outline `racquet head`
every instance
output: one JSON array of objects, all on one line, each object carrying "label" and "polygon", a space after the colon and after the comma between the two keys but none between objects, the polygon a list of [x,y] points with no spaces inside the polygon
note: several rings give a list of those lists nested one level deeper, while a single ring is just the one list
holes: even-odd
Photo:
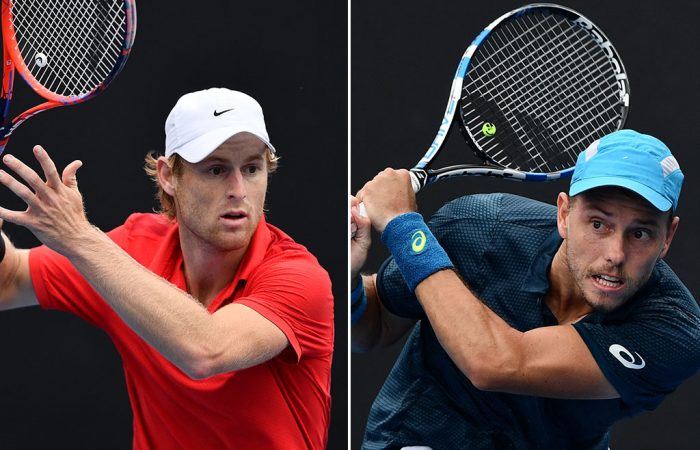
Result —
[{"label": "racquet head", "polygon": [[[70,0],[55,2],[40,0],[3,0],[1,17],[5,60],[2,99],[0,110],[3,114],[0,132],[0,146],[4,147],[10,133],[26,119],[39,112],[55,107],[83,102],[101,93],[119,73],[124,66],[133,44],[136,28],[136,8],[133,0]],[[9,124],[7,115],[15,70],[30,86],[33,90],[47,101],[18,115]]]},{"label": "racquet head", "polygon": [[[413,182],[424,185],[448,176],[481,174],[504,176],[516,179],[538,181],[560,178],[571,174],[578,154],[599,138],[623,127],[629,109],[629,84],[622,60],[608,38],[593,22],[571,9],[552,4],[532,4],[517,9],[501,16],[480,33],[467,49],[458,67],[447,108],[439,131],[429,150],[413,170],[420,176]],[[427,170],[440,149],[456,113],[463,135],[476,153],[488,166],[459,166]]]}]

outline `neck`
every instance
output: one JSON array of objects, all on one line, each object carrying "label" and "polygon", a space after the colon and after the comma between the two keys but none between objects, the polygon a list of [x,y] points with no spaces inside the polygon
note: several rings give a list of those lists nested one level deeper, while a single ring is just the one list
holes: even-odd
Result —
[{"label": "neck", "polygon": [[180,242],[183,255],[185,277],[188,293],[201,302],[205,307],[209,306],[218,293],[233,281],[239,265],[248,247],[229,251],[223,251],[190,236],[185,236],[180,227]]},{"label": "neck", "polygon": [[544,298],[544,302],[557,319],[561,325],[574,323],[591,312],[592,308],[585,300],[584,296],[577,284],[566,261],[566,241],[564,241],[555,255],[548,275],[550,287]]}]

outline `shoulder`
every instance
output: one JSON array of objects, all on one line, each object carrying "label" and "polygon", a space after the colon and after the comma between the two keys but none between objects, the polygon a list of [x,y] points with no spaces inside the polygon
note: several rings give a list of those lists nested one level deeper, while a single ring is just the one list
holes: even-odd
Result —
[{"label": "shoulder", "polygon": [[545,203],[511,194],[497,193],[499,194],[480,194],[461,197],[446,204],[431,218],[429,225],[436,236],[441,242],[445,241],[449,245],[451,239],[461,242],[474,240],[482,243],[491,236],[511,236],[516,239],[528,239],[531,234],[538,236],[547,236],[556,225],[556,207]]},{"label": "shoulder", "polygon": [[649,311],[654,311],[653,316],[658,318],[657,313],[663,311],[665,317],[683,318],[693,326],[688,330],[700,338],[700,307],[691,293],[668,265],[663,261],[659,261],[654,269],[652,276],[647,284],[640,292],[637,301],[633,302],[632,310],[640,314],[644,314]]},{"label": "shoulder", "polygon": [[297,243],[282,231],[272,225],[266,224],[270,232],[271,239],[263,257],[251,272],[246,287],[247,295],[252,295],[260,301],[264,301],[275,305],[276,310],[287,310],[291,308],[290,315],[301,314],[309,318],[323,322],[332,321],[333,309],[333,300],[330,277],[315,257],[302,245]]},{"label": "shoulder", "polygon": [[321,266],[316,257],[304,246],[296,242],[288,235],[280,229],[270,224],[265,224],[270,233],[270,241],[258,271],[267,275],[274,274],[286,274],[295,278],[315,281],[330,285],[330,279],[328,274],[325,269]]},{"label": "shoulder", "polygon": [[129,215],[123,226],[132,236],[162,236],[164,232],[176,226],[176,222],[167,218],[163,214],[147,213],[134,213]]},{"label": "shoulder", "polygon": [[147,252],[154,245],[163,241],[166,236],[170,236],[177,227],[176,222],[168,219],[163,215],[151,213],[134,213],[129,216],[123,224],[107,233],[110,238],[118,245],[129,252],[136,252],[140,253]]},{"label": "shoulder", "polygon": [[556,207],[552,205],[516,195],[504,193],[478,194],[464,196],[447,203],[433,216],[431,222],[441,223],[457,220],[481,220],[491,222],[496,221],[518,223],[534,223],[545,222],[550,225],[552,220],[556,220]]}]

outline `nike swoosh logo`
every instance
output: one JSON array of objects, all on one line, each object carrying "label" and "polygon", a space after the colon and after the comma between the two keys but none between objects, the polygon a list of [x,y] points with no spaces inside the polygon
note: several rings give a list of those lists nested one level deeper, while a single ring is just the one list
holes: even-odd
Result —
[{"label": "nike swoosh logo", "polygon": [[646,364],[644,360],[639,353],[635,352],[636,357],[628,350],[620,344],[614,344],[609,347],[609,352],[624,366],[631,369],[640,369],[644,368]]},{"label": "nike swoosh logo", "polygon": [[227,112],[231,111],[236,108],[232,108],[225,110],[221,111],[217,111],[215,110],[213,114],[214,114],[215,117],[219,116]]}]

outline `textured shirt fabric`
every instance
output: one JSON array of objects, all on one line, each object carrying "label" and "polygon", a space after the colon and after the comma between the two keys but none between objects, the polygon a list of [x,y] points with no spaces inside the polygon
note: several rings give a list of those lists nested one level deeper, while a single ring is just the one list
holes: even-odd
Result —
[{"label": "textured shirt fabric", "polygon": [[[250,307],[282,330],[291,344],[280,355],[260,365],[199,380],[191,379],[132,331],[64,257],[43,246],[30,250],[29,262],[33,285],[41,307],[71,312],[107,332],[121,356],[134,418],[134,449],[325,449],[330,411],[330,382],[333,336],[333,319],[331,287],[328,275],[308,251],[274,226],[267,224],[263,216],[231,284],[223,289],[208,307],[210,314],[232,302]],[[133,214],[123,225],[109,233],[109,237],[141,264],[185,292],[186,286],[177,224],[155,214]]]},{"label": "textured shirt fabric", "polygon": [[[363,449],[392,449],[415,445],[429,446],[434,450],[471,449],[608,449],[611,426],[616,420],[653,409],[684,380],[700,369],[700,311],[695,300],[667,265],[659,260],[645,286],[623,306],[611,313],[593,312],[574,325],[606,377],[619,393],[621,398],[605,400],[563,400],[477,390],[454,364],[443,349],[414,295],[409,292],[393,259],[389,258],[380,269],[377,280],[378,294],[387,308],[398,315],[420,319],[375,401],[370,412]],[[558,323],[542,300],[549,287],[548,272],[561,240],[556,228],[556,207],[509,194],[489,194],[463,197],[447,204],[431,219],[429,226],[470,288],[490,308],[514,328],[521,332]]]}]

